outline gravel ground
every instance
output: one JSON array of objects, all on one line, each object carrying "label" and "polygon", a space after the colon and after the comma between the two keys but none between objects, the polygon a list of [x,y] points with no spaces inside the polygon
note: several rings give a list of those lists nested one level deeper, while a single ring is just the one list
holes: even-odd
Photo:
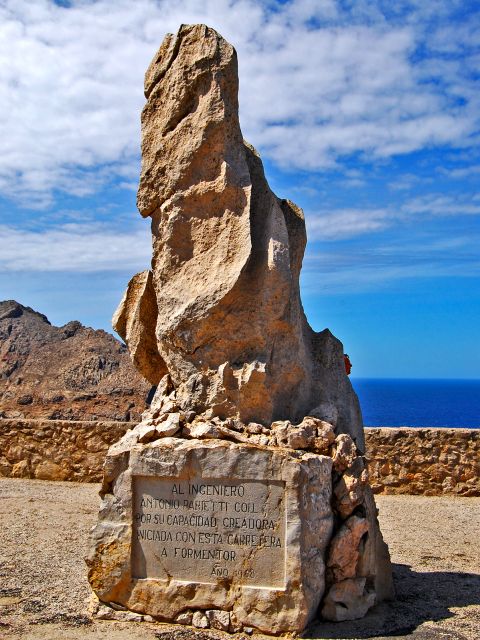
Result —
[{"label": "gravel ground", "polygon": [[[0,507],[1,529],[0,556],[0,639],[18,638],[36,640],[201,640],[229,637],[218,633],[173,629],[167,625],[91,621],[87,612],[89,593],[83,560],[88,532],[95,521],[98,507],[98,485],[13,479],[0,479]],[[377,496],[382,530],[391,550],[398,600],[374,608],[364,620],[351,623],[315,625],[304,634],[305,638],[385,639],[446,640],[478,640],[480,636],[480,557],[478,541],[480,530],[480,498],[456,498],[409,496]]]}]

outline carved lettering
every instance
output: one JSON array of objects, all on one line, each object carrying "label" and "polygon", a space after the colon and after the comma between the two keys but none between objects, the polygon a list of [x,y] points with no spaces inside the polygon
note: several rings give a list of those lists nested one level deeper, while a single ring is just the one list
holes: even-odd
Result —
[{"label": "carved lettering", "polygon": [[195,478],[186,481],[176,478],[135,477],[133,485],[133,522],[132,561],[133,575],[137,578],[175,579],[183,581],[210,583],[228,579],[243,585],[283,588],[285,583],[285,525],[284,482],[248,480],[240,481]]}]

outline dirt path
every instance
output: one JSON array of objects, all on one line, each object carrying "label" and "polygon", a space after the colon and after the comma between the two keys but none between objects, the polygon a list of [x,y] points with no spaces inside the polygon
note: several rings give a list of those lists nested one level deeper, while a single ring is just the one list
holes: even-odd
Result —
[{"label": "dirt path", "polygon": [[[86,613],[90,593],[86,580],[83,559],[88,531],[95,521],[98,507],[97,485],[12,479],[0,479],[0,638],[34,640],[202,640],[223,635],[190,631],[174,632],[167,625],[92,621]],[[377,499],[383,533],[391,548],[398,597],[394,603],[377,607],[363,620],[352,623],[318,625],[308,630],[304,638],[343,638],[353,640],[358,638],[430,640],[478,640],[480,636],[480,498],[430,498],[414,496],[381,496]]]}]

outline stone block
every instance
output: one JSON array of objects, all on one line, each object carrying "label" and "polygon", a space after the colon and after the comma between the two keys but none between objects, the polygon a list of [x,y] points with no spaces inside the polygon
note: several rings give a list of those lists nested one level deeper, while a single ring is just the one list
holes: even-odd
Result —
[{"label": "stone block", "polygon": [[209,627],[209,621],[206,615],[200,611],[196,611],[193,615],[192,620],[192,625],[197,628],[204,629]]},{"label": "stone block", "polygon": [[54,462],[47,460],[45,460],[36,467],[34,475],[36,479],[49,480],[66,480],[69,475],[69,471],[62,466]]},{"label": "stone block", "polygon": [[11,476],[15,478],[27,478],[31,477],[30,467],[29,463],[27,459],[18,462],[13,465],[11,472]]},{"label": "stone block", "polygon": [[[331,483],[332,459],[318,454],[253,446],[213,439],[205,440],[164,438],[152,443],[131,445],[127,465],[122,446],[111,447],[106,466],[116,472],[103,499],[98,523],[92,532],[88,559],[90,584],[102,602],[117,602],[134,612],[176,622],[186,610],[195,610],[191,623],[198,627],[204,618],[212,628],[251,627],[264,632],[277,634],[301,632],[315,616],[325,590],[325,554],[332,535]],[[123,462],[117,465],[113,459],[117,455]]]},{"label": "stone block", "polygon": [[216,610],[207,610],[206,614],[211,628],[218,629],[224,631],[228,631],[230,626],[230,614],[228,611]]}]

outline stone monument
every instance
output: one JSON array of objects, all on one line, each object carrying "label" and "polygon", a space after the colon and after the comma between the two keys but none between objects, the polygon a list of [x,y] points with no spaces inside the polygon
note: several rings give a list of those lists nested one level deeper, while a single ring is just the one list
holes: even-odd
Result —
[{"label": "stone monument", "polygon": [[142,113],[142,166],[138,196],[139,213],[151,219],[153,242],[152,269],[134,276],[114,317],[113,326],[126,342],[135,366],[157,390],[140,423],[109,450],[105,463],[100,518],[92,533],[88,558],[89,580],[99,600],[97,608],[103,616],[129,615],[233,632],[251,628],[270,634],[299,633],[317,616],[331,621],[361,618],[372,605],[393,595],[388,549],[381,535],[365,462],[362,419],[358,401],[345,372],[342,345],[328,330],[316,333],[307,322],[300,299],[299,277],[306,240],[304,214],[293,202],[277,198],[269,188],[258,152],[242,138],[238,116],[238,78],[236,52],[216,31],[204,25],[183,25],[176,35],[167,35],[145,75],[146,104]]}]

